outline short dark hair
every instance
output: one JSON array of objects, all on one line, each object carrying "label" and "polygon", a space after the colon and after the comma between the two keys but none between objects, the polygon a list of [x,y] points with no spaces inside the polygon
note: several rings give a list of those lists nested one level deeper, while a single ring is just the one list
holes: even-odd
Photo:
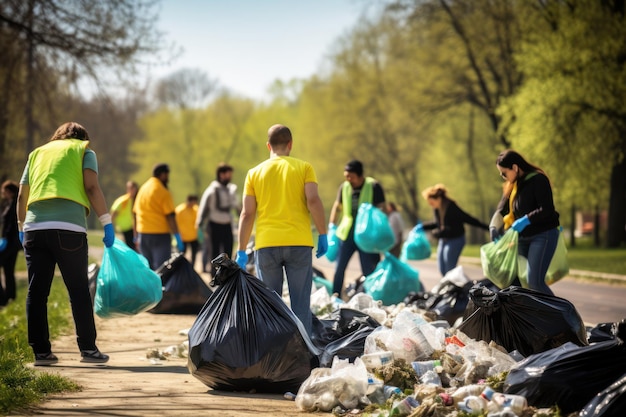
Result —
[{"label": "short dark hair", "polygon": [[357,160],[351,160],[345,165],[344,170],[344,171],[354,173],[359,176],[363,176],[363,166],[361,162]]},{"label": "short dark hair", "polygon": [[163,173],[167,173],[171,172],[168,165],[164,163],[159,163],[154,166],[153,171],[153,177],[157,177],[161,175]]},{"label": "short dark hair", "polygon": [[220,180],[219,179],[220,174],[228,172],[232,172],[234,169],[233,167],[225,163],[220,163],[217,168],[216,171],[216,180]]},{"label": "short dark hair", "polygon": [[268,142],[272,148],[280,148],[284,147],[293,140],[291,131],[287,126],[276,124],[271,127],[268,131]]}]

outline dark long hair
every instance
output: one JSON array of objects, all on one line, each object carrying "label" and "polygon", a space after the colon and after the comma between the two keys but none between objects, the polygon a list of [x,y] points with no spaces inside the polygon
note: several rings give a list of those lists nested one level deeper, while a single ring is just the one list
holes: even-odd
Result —
[{"label": "dark long hair", "polygon": [[[523,171],[525,175],[532,172],[537,172],[542,174],[547,177],[546,173],[542,169],[526,160],[522,155],[515,151],[510,149],[507,149],[499,154],[496,160],[496,164],[501,167],[509,169],[512,169],[513,165],[517,165]],[[504,195],[509,196],[513,187],[513,183],[507,181],[503,187]]]},{"label": "dark long hair", "polygon": [[83,126],[78,123],[74,122],[66,122],[57,128],[55,132],[49,140],[51,141],[55,140],[68,139],[91,140],[87,131]]}]

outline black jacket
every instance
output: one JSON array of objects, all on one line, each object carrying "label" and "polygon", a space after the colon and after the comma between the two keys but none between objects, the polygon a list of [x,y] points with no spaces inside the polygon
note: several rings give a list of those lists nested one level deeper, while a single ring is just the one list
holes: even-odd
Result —
[{"label": "black jacket", "polygon": [[438,238],[454,238],[463,236],[465,234],[464,225],[465,223],[487,230],[489,229],[488,225],[464,212],[454,201],[449,200],[448,205],[443,218],[443,224],[440,223],[440,214],[438,209],[434,210],[435,221],[423,223],[424,230],[433,230],[433,235]]},{"label": "black jacket", "polygon": [[[553,198],[552,189],[547,177],[540,173],[526,179],[526,175],[518,180],[518,187],[513,206],[515,220],[527,215],[531,223],[519,234],[523,237],[528,237],[541,233],[559,226],[559,214],[555,209]],[[498,206],[498,212],[504,216],[509,213],[509,201],[508,197],[503,197]]]}]

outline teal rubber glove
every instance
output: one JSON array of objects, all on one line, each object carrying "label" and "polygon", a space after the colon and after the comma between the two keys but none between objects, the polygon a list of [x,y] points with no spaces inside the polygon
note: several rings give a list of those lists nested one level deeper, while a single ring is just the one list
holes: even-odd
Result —
[{"label": "teal rubber glove", "polygon": [[23,245],[24,236],[24,232],[23,231],[19,231],[18,234],[19,239],[21,244]]},{"label": "teal rubber glove", "polygon": [[318,237],[318,241],[317,248],[316,257],[319,258],[324,255],[325,255],[328,250],[328,242],[327,235],[325,234],[320,234]]},{"label": "teal rubber glove", "polygon": [[527,215],[524,216],[518,219],[512,224],[511,228],[519,233],[521,233],[530,223],[530,221]]},{"label": "teal rubber glove", "polygon": [[241,269],[246,270],[246,265],[248,261],[248,256],[245,250],[238,250],[236,255],[236,259],[235,260]]},{"label": "teal rubber glove", "polygon": [[415,227],[415,231],[418,232],[422,232],[424,230],[423,227],[422,223],[420,222],[419,221]]},{"label": "teal rubber glove", "polygon": [[174,236],[176,240],[176,245],[179,252],[183,252],[185,248],[180,233],[175,233]]},{"label": "teal rubber glove", "polygon": [[6,238],[0,238],[0,252],[4,251],[6,248],[8,243]]},{"label": "teal rubber glove", "polygon": [[115,235],[114,228],[112,223],[111,223],[104,225],[104,234],[103,241],[106,247],[109,248],[114,245],[113,244],[115,239]]}]

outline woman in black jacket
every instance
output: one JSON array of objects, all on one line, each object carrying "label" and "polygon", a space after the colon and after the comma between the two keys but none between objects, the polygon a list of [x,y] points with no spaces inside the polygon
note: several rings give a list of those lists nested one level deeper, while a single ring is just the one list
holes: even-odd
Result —
[{"label": "woman in black jacket", "polygon": [[[511,228],[519,233],[518,254],[527,259],[528,282],[529,288],[552,295],[553,293],[545,282],[545,277],[549,266],[556,249],[559,235],[559,214],[555,209],[550,181],[544,172],[538,167],[529,163],[518,153],[512,150],[505,150],[497,156],[496,164],[501,176],[505,181],[503,196],[490,226],[490,234],[494,240],[500,233]],[[502,221],[503,225],[501,230],[497,227],[498,220]]]},{"label": "woman in black jacket", "polygon": [[443,184],[438,184],[425,189],[422,193],[423,196],[434,210],[434,221],[423,223],[423,230],[432,230],[432,235],[439,239],[437,253],[439,269],[443,277],[448,272],[456,267],[461,253],[466,242],[464,224],[467,224],[487,230],[489,229],[488,225],[464,212],[455,202],[447,196],[447,190]]}]

